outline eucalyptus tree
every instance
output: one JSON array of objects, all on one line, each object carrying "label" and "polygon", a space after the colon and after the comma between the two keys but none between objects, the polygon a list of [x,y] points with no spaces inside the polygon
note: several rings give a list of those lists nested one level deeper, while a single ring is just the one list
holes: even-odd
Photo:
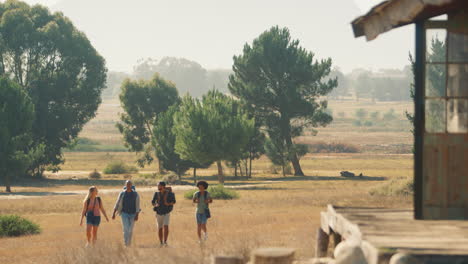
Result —
[{"label": "eucalyptus tree", "polygon": [[[147,81],[143,80],[133,80],[127,79],[123,82],[120,97],[121,104],[124,111],[120,116],[120,122],[117,123],[117,127],[122,134],[124,139],[125,145],[130,151],[142,154],[138,160],[139,165],[142,167],[153,162],[157,148],[153,130],[156,123],[160,115],[179,101],[178,92],[174,84],[161,78],[158,74],[154,74],[153,78]],[[160,163],[160,172],[162,167]]]},{"label": "eucalyptus tree", "polygon": [[84,33],[75,28],[72,22],[60,12],[52,13],[45,7],[38,5],[30,6],[24,2],[13,0],[9,0],[0,3],[0,75],[6,76],[20,85],[27,93],[31,99],[35,109],[32,127],[32,140],[31,151],[41,145],[45,146],[43,154],[35,158],[29,167],[29,173],[40,176],[47,167],[57,170],[59,165],[63,162],[62,149],[75,139],[86,123],[95,116],[98,107],[101,101],[101,92],[105,86],[106,76],[107,71],[104,60],[93,47]]},{"label": "eucalyptus tree", "polygon": [[24,173],[30,161],[30,156],[27,149],[31,143],[32,133],[32,126],[34,118],[34,107],[31,100],[25,91],[17,84],[2,76],[0,79],[0,177],[3,181],[6,187],[6,192],[11,192],[10,186],[12,178],[19,174]]}]

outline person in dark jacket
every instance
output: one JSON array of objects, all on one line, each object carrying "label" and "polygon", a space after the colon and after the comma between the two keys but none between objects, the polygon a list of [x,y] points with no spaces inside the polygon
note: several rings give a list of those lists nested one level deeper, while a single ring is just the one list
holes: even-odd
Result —
[{"label": "person in dark jacket", "polygon": [[175,195],[170,187],[166,187],[166,182],[158,182],[158,192],[155,193],[151,202],[153,206],[156,213],[156,217],[158,229],[158,233],[161,247],[167,246],[167,241],[169,233],[169,228],[170,214],[172,210],[174,205],[176,202]]},{"label": "person in dark jacket", "polygon": [[129,179],[126,182],[126,187],[119,195],[115,204],[112,219],[115,219],[116,211],[121,215],[124,238],[124,242],[126,246],[130,246],[132,239],[134,225],[135,221],[138,221],[139,214],[141,210],[140,207],[140,198],[137,192],[132,187],[132,183]]}]

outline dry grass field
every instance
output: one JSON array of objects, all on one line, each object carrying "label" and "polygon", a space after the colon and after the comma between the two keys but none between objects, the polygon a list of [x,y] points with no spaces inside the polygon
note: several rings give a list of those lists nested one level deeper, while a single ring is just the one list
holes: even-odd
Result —
[{"label": "dry grass field", "polygon": [[[327,204],[395,208],[412,206],[412,198],[408,196],[372,196],[369,191],[397,179],[407,179],[412,176],[413,161],[409,150],[412,143],[409,123],[405,122],[404,111],[411,109],[411,102],[372,103],[368,101],[331,101],[329,105],[336,120],[327,128],[319,128],[317,137],[308,132],[296,141],[311,144],[318,142],[351,144],[359,148],[360,153],[344,154],[310,153],[300,160],[306,177],[283,176],[271,173],[269,160],[263,157],[253,163],[253,179],[227,177],[226,186],[236,188],[240,195],[239,200],[215,201],[212,206],[213,218],[208,221],[209,239],[202,247],[197,240],[193,206],[190,201],[183,198],[184,190],[176,190],[177,204],[171,217],[169,248],[159,248],[157,240],[155,217],[150,205],[152,194],[145,185],[159,181],[150,175],[157,170],[154,164],[130,175],[105,175],[99,180],[88,180],[87,175],[95,169],[101,172],[110,161],[121,160],[130,165],[135,165],[136,154],[127,152],[66,152],[62,172],[46,174],[48,179],[26,182],[20,182],[13,186],[13,190],[24,199],[14,199],[0,191],[0,214],[17,214],[30,219],[39,224],[43,231],[38,235],[0,239],[0,263],[152,263],[162,261],[166,263],[208,263],[212,254],[234,254],[247,257],[253,248],[271,246],[297,248],[297,259],[308,259],[314,256],[315,232],[319,225],[319,214]],[[85,229],[78,225],[83,194],[76,195],[76,191],[86,191],[90,185],[96,185],[101,189],[121,189],[124,178],[130,177],[139,183],[137,190],[141,190],[143,210],[135,228],[134,245],[129,248],[122,247],[122,235],[120,219],[107,223],[103,220],[100,228],[98,242],[95,247],[85,248]],[[87,124],[80,136],[91,139],[103,145],[122,145],[122,139],[114,125],[121,110],[118,101],[104,101],[100,108],[97,117]],[[361,108],[369,112],[380,112],[380,116],[393,108],[396,117],[393,121],[371,126],[353,126],[356,110]],[[196,172],[200,178],[215,184],[217,169],[213,166]],[[102,192],[101,196],[109,215],[116,197],[114,193]],[[349,179],[338,176],[342,169],[365,175],[362,179]],[[187,184],[194,182],[189,170],[182,180]],[[225,171],[228,176],[234,172],[226,167]]]},{"label": "dry grass field", "polygon": [[[135,228],[135,244],[130,248],[123,248],[120,219],[101,224],[99,243],[95,248],[84,248],[85,243],[84,228],[78,225],[81,202],[84,195],[61,195],[22,199],[4,200],[0,203],[0,214],[18,214],[39,223],[43,230],[43,234],[16,238],[0,238],[0,261],[8,261],[12,263],[122,263],[132,262],[143,263],[153,263],[157,258],[169,263],[209,263],[210,256],[214,254],[235,254],[247,257],[252,249],[267,246],[292,247],[297,249],[297,259],[305,259],[313,257],[315,232],[319,225],[319,213],[328,204],[348,206],[397,207],[410,207],[412,202],[410,197],[401,196],[397,197],[373,196],[369,194],[369,190],[396,177],[409,177],[412,172],[412,160],[410,155],[374,155],[356,154],[322,155],[306,157],[302,162],[307,177],[283,177],[266,173],[269,164],[267,160],[262,159],[253,164],[257,170],[253,179],[248,181],[234,180],[227,182],[227,186],[236,184],[241,199],[226,201],[215,201],[212,207],[213,216],[208,225],[210,233],[209,240],[203,247],[197,243],[194,214],[194,207],[191,202],[183,198],[184,191],[176,191],[178,202],[171,217],[170,248],[159,248],[156,235],[155,218],[150,206],[151,192],[147,191],[141,192],[143,207],[141,218]],[[88,185],[74,184],[31,187],[14,187],[15,192],[55,192],[69,190],[86,190]],[[89,182],[98,186],[102,189],[121,189],[122,179],[112,175],[106,176],[102,179]],[[364,173],[365,178],[352,180],[339,177],[337,172],[344,169]],[[115,199],[116,194],[101,194],[109,215]],[[204,178],[214,183],[214,169],[200,170]],[[0,199],[5,198],[4,193],[0,193]],[[190,182],[190,175],[183,178]],[[241,184],[249,184],[244,189]]]},{"label": "dry grass field", "polygon": [[[412,112],[413,109],[412,102],[378,102],[374,103],[368,100],[361,99],[358,103],[354,100],[338,101],[333,100],[329,101],[329,108],[334,116],[334,120],[329,126],[322,128],[318,128],[318,135],[312,136],[309,131],[303,136],[296,139],[297,142],[311,144],[318,142],[329,142],[351,143],[359,147],[363,152],[372,153],[407,153],[411,149],[412,141],[412,136],[410,132],[411,127],[404,114],[407,111]],[[119,115],[122,111],[118,100],[108,100],[103,102],[99,109],[96,117],[85,126],[80,136],[94,140],[103,145],[115,146],[116,145],[122,145],[122,138],[114,124],[119,120]],[[378,119],[382,120],[384,115],[392,109],[394,110],[395,119],[387,122],[377,122],[373,120],[373,126],[362,126],[358,127],[352,124],[356,118],[354,113],[359,109],[363,109],[368,112],[368,118],[365,120],[371,120],[370,115],[374,112],[378,112],[379,118]],[[401,151],[403,145],[405,152]]]}]

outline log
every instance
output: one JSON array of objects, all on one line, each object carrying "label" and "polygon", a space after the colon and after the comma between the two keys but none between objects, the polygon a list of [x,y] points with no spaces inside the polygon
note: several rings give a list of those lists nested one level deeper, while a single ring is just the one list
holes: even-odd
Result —
[{"label": "log", "polygon": [[329,242],[329,238],[330,236],[321,229],[323,228],[318,228],[317,232],[316,247],[315,257],[318,258],[326,257],[327,255]]},{"label": "log", "polygon": [[257,249],[253,252],[252,257],[252,263],[255,264],[292,264],[294,260],[294,256],[295,250],[288,248],[260,248],[262,249]]},{"label": "log", "polygon": [[212,264],[244,264],[244,262],[243,258],[234,256],[213,256],[212,260]]}]

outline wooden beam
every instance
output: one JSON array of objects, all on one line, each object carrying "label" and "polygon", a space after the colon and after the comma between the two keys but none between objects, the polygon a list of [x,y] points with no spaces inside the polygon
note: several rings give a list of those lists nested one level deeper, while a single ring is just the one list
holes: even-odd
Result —
[{"label": "wooden beam", "polygon": [[262,249],[257,249],[253,252],[252,257],[252,263],[255,264],[293,264],[295,251],[296,250],[288,248],[260,248]]},{"label": "wooden beam", "polygon": [[330,236],[321,229],[323,228],[319,228],[317,229],[316,248],[315,253],[315,257],[318,258],[326,257],[328,252],[329,240]]}]

